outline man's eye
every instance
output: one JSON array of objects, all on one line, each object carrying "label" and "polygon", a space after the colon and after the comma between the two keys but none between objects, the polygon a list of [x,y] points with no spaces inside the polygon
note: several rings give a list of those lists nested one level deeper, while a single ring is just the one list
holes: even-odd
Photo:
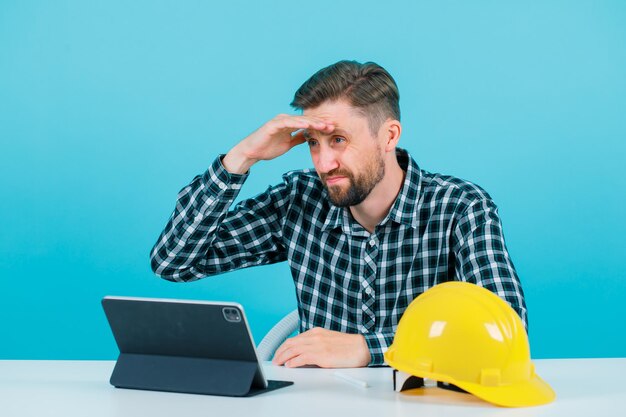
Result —
[{"label": "man's eye", "polygon": [[310,139],[307,141],[310,148],[311,147],[317,146],[318,143],[317,140]]},{"label": "man's eye", "polygon": [[334,140],[335,143],[342,143],[346,141],[346,139],[342,137],[335,137]]}]

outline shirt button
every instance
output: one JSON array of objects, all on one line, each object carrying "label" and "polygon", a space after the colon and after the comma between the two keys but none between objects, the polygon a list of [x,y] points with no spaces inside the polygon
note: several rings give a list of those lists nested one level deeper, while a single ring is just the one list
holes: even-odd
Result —
[{"label": "shirt button", "polygon": [[372,288],[371,287],[367,287],[365,290],[365,291],[367,295],[371,295],[372,291]]},{"label": "shirt button", "polygon": [[372,246],[374,246],[376,242],[374,241],[376,240],[372,239],[369,241],[369,245]]},{"label": "shirt button", "polygon": [[223,183],[219,183],[218,185],[221,190],[224,190],[228,187]]}]

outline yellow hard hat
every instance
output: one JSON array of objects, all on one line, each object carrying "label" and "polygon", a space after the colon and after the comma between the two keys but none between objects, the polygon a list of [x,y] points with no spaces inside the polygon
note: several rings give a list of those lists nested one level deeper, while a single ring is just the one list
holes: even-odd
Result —
[{"label": "yellow hard hat", "polygon": [[393,343],[385,354],[386,363],[400,371],[416,376],[454,385],[484,400],[501,406],[520,407],[546,404],[554,400],[555,394],[551,387],[538,376],[530,359],[530,350],[527,335],[520,317],[504,300],[485,288],[470,283],[457,281],[440,284],[424,292],[411,303],[400,320]]}]

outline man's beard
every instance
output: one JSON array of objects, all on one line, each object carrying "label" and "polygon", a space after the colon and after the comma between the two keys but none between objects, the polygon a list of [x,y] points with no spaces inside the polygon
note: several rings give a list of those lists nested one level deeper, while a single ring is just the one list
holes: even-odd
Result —
[{"label": "man's beard", "polygon": [[[384,161],[380,154],[376,152],[375,157],[365,169],[363,174],[357,177],[352,172],[344,170],[337,169],[321,175],[322,182],[328,193],[332,204],[339,207],[347,207],[357,205],[364,201],[374,188],[382,179],[385,173],[385,166]],[[334,176],[343,176],[347,178],[349,184],[347,189],[340,186],[327,186],[326,179]]]}]

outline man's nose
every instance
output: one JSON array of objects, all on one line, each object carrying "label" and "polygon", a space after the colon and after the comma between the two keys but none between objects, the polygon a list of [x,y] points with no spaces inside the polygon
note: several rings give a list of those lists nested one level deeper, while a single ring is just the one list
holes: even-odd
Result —
[{"label": "man's nose", "polygon": [[335,169],[339,166],[337,158],[335,152],[331,149],[327,147],[321,146],[318,156],[318,171],[322,173],[327,173]]}]

